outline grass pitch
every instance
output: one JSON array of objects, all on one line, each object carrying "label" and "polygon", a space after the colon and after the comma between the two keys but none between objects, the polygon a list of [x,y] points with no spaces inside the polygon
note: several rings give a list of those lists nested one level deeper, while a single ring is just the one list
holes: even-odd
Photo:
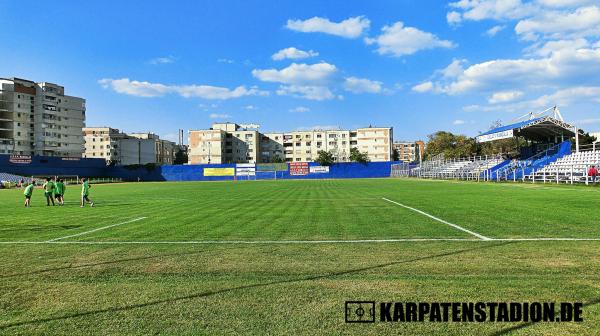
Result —
[{"label": "grass pitch", "polygon": [[[93,186],[91,196],[97,207],[78,208],[79,187],[68,188],[65,207],[46,207],[41,190],[35,190],[30,210],[22,207],[22,191],[0,191],[0,334],[175,334],[368,334],[554,334],[591,335],[600,333],[600,241],[563,239],[600,239],[600,188],[521,184],[499,184],[389,179],[349,180],[260,181],[173,183],[140,183]],[[584,301],[584,322],[520,324],[498,323],[462,323],[344,324],[344,302],[348,300],[391,301]],[[482,240],[466,231],[474,232],[493,240]]]}]

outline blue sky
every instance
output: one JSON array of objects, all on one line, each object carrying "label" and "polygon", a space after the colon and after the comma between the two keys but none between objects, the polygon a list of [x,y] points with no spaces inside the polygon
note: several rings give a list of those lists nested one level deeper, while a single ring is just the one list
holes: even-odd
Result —
[{"label": "blue sky", "polygon": [[0,0],[0,39],[4,48],[0,64],[0,76],[54,82],[65,86],[67,93],[87,99],[88,126],[110,126],[129,131],[152,131],[174,140],[177,129],[202,129],[219,120],[262,124],[261,131],[282,131],[320,127],[356,128],[371,125],[394,127],[396,140],[419,140],[440,129],[474,136],[498,119],[506,123],[519,116],[558,104],[566,119],[589,131],[600,130],[600,0],[552,0],[370,1],[221,1],[126,2],[122,1],[83,2],[71,1],[38,2],[34,9],[25,2]]}]

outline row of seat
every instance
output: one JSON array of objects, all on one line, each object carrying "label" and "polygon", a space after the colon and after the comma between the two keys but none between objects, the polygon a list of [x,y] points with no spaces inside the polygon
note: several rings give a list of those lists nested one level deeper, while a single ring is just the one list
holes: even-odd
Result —
[{"label": "row of seat", "polygon": [[0,181],[5,182],[18,183],[22,180],[26,181],[27,182],[31,179],[29,178],[17,175],[6,173],[4,173],[0,172]]},{"label": "row of seat", "polygon": [[487,170],[490,169],[503,162],[502,158],[481,159],[476,159],[447,162],[439,162],[435,165],[430,162],[426,164],[425,163],[419,168],[414,171],[418,176],[425,177],[458,177],[456,178],[465,177],[472,177],[478,175]]},{"label": "row of seat", "polygon": [[591,166],[600,166],[600,151],[590,151],[586,152],[573,153],[559,159],[532,173],[527,179],[544,180],[551,180],[572,182],[580,182],[585,180],[588,174],[588,171]]}]

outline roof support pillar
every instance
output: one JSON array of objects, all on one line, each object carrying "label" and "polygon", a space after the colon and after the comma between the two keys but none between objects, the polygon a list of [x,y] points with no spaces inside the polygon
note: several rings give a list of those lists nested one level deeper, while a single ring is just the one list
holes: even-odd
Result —
[{"label": "roof support pillar", "polygon": [[577,127],[575,127],[575,132],[576,148],[576,153],[579,153],[579,131]]}]

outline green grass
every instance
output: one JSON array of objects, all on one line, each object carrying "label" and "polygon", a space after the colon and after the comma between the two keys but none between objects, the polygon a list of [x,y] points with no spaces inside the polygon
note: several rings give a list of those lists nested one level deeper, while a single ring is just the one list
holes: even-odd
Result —
[{"label": "green grass", "polygon": [[[98,205],[82,209],[77,205],[78,188],[68,188],[66,207],[46,207],[40,190],[35,190],[30,209],[23,208],[21,190],[0,190],[0,334],[174,334],[276,334],[301,335],[368,334],[491,334],[498,333],[595,335],[600,329],[600,241],[480,241],[474,236],[382,199],[389,198],[490,238],[600,238],[600,189],[591,187],[475,183],[389,179],[366,180],[205,182],[193,183],[138,183],[93,186],[91,197]],[[348,300],[401,301],[573,301],[585,302],[583,323],[542,323],[527,325],[503,323],[421,323],[356,325],[344,324],[344,302]],[[454,241],[403,241],[382,243],[256,244],[162,244],[158,242],[188,242],[397,239],[459,239]],[[64,244],[33,244],[109,226],[141,217],[145,219],[61,240]]]}]

